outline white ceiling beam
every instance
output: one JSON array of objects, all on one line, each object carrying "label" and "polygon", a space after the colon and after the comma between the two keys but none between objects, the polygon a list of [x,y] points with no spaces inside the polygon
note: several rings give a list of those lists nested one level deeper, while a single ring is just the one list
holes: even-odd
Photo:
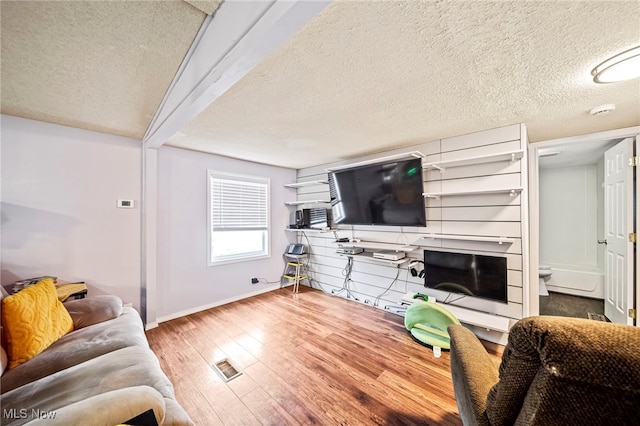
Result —
[{"label": "white ceiling beam", "polygon": [[222,3],[214,15],[207,17],[176,75],[142,140],[148,148],[158,148],[247,74],[271,53],[279,47],[329,4],[331,0],[278,0],[270,2],[256,1],[228,0]]}]

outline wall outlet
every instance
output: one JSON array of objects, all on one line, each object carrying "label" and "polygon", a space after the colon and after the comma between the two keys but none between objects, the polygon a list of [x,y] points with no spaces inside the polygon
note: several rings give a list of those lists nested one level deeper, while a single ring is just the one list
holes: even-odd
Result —
[{"label": "wall outlet", "polygon": [[256,277],[252,278],[251,279],[251,283],[254,284],[258,284],[259,282],[258,278],[254,278]]},{"label": "wall outlet", "polygon": [[133,307],[133,304],[131,303],[126,303],[122,306],[127,307]]}]

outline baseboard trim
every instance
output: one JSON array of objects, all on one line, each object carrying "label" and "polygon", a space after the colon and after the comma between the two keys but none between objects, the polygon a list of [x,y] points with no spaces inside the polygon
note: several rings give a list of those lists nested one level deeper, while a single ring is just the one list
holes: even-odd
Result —
[{"label": "baseboard trim", "polygon": [[257,291],[218,301],[208,304],[181,311],[167,315],[161,316],[156,319],[156,322],[150,324],[157,324],[186,316],[206,310],[255,296],[279,289],[281,285],[278,284],[265,287]]}]

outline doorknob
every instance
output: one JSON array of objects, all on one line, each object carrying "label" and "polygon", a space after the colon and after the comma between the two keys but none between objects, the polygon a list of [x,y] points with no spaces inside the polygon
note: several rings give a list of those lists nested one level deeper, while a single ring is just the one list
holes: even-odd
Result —
[{"label": "doorknob", "polygon": [[605,239],[603,240],[597,240],[598,245],[599,244],[602,244],[607,245],[607,240]]}]

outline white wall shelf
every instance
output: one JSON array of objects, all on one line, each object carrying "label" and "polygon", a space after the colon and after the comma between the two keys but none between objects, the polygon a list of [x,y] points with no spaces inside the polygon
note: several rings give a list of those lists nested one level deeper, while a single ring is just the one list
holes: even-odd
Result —
[{"label": "white wall shelf", "polygon": [[349,254],[339,253],[339,255],[349,257],[358,258],[356,259],[374,263],[378,263],[396,266],[400,265],[413,259],[407,257],[397,260],[392,260],[377,258],[373,257],[373,253],[369,252],[363,252],[358,254]]},{"label": "white wall shelf", "polygon": [[330,183],[326,180],[316,180],[314,181],[310,181],[294,183],[287,184],[283,185],[288,188],[298,188],[316,185],[322,185]]},{"label": "white wall shelf", "polygon": [[459,307],[447,304],[442,306],[443,306],[453,314],[455,315],[460,322],[483,328],[489,330],[494,330],[506,333],[510,330],[510,322],[509,318],[499,316]]},{"label": "white wall shelf", "polygon": [[520,187],[518,188],[490,189],[486,190],[460,191],[449,192],[429,193],[423,193],[423,197],[438,199],[442,197],[451,196],[465,195],[486,194],[490,194],[507,193],[511,196],[515,196],[524,190]]},{"label": "white wall shelf", "polygon": [[286,228],[285,231],[290,232],[311,232],[318,233],[333,232],[334,230],[330,228],[326,227],[327,228]]},{"label": "white wall shelf", "polygon": [[508,161],[516,161],[521,159],[524,155],[524,150],[520,149],[521,150],[516,150],[473,157],[469,157],[453,160],[449,160],[436,162],[432,162],[423,164],[423,169],[427,170],[436,169],[444,172],[447,167],[456,167],[486,163]]},{"label": "white wall shelf", "polygon": [[419,238],[414,244],[419,244],[420,240],[431,239],[458,240],[468,241],[487,242],[492,242],[500,244],[512,244],[515,240],[511,238],[503,237],[482,236],[460,235],[438,234],[428,234]]},{"label": "white wall shelf", "polygon": [[302,205],[307,204],[328,204],[331,202],[328,200],[307,200],[303,201],[295,201],[285,202],[285,205],[294,206]]},{"label": "white wall shelf", "polygon": [[336,242],[338,247],[353,248],[351,247],[360,248],[374,250],[390,250],[399,251],[410,252],[416,249],[418,247],[405,244],[384,243],[378,242],[356,241],[351,241],[347,242]]},{"label": "white wall shelf", "polygon": [[352,168],[367,165],[379,163],[387,161],[401,160],[407,158],[424,158],[425,156],[422,152],[418,151],[409,152],[391,155],[353,163],[327,168],[326,171],[329,172]]}]

